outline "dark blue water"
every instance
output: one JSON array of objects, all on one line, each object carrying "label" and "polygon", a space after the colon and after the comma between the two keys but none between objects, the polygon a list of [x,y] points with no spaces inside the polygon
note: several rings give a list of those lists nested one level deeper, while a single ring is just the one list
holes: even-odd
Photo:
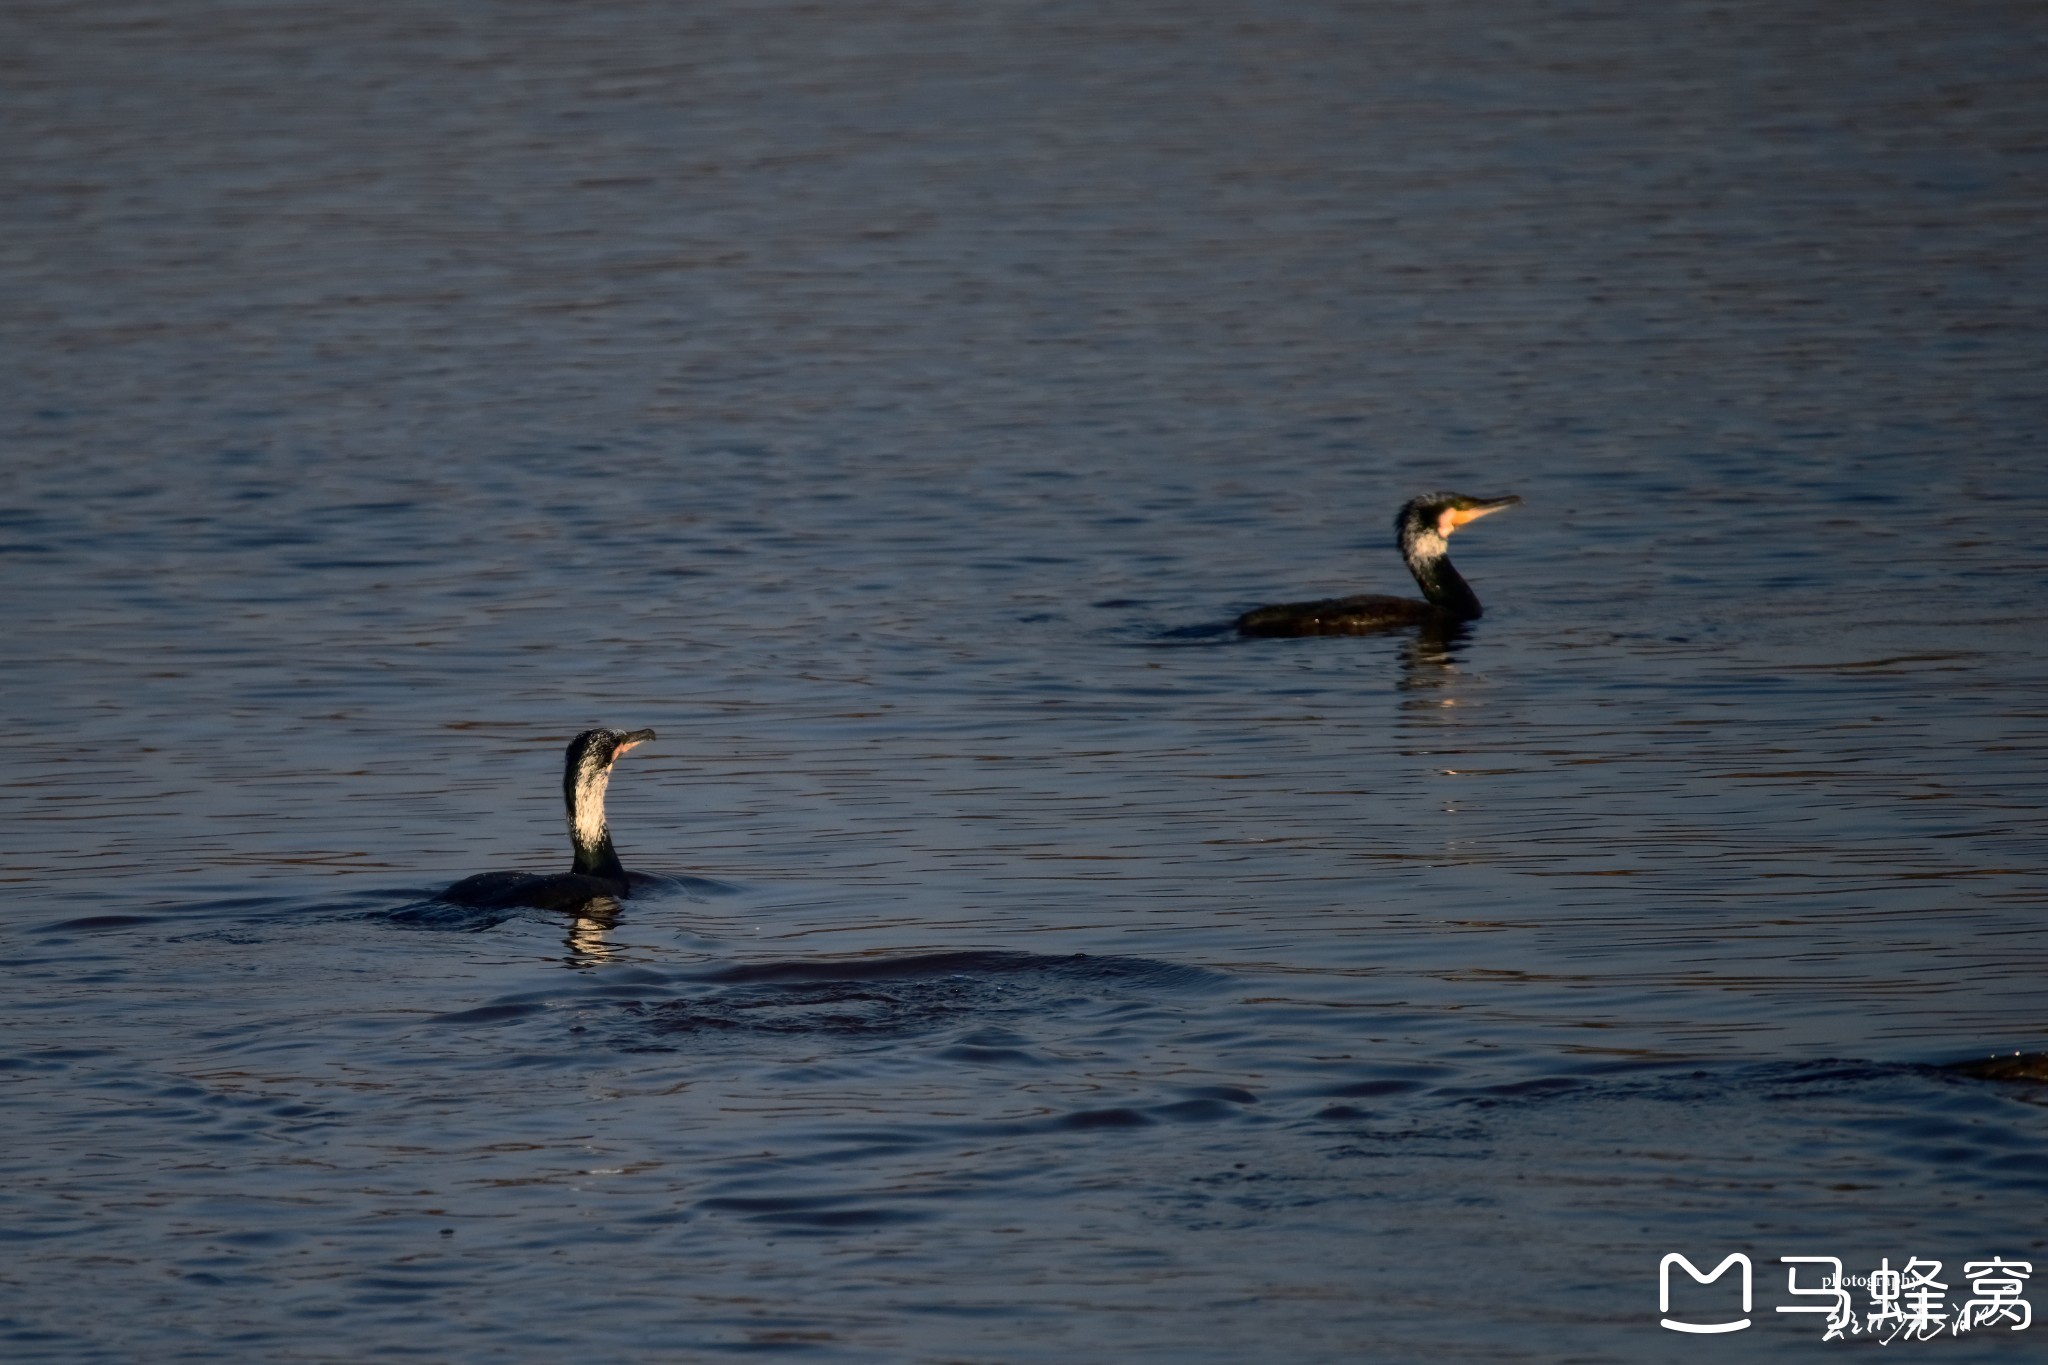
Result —
[{"label": "dark blue water", "polygon": [[[1968,1260],[2048,1261],[2048,1085],[1959,1074],[1948,1063],[2048,1047],[2048,488],[2041,358],[2048,353],[2048,26],[2029,4],[938,5],[93,3],[0,11],[0,926],[0,1355],[26,1361],[678,1360],[769,1350],[820,1361],[1712,1360],[1854,1351],[1784,1305],[1782,1255],[1941,1260],[1958,1307]],[[1462,637],[1239,641],[1215,628],[1256,603],[1407,586],[1388,529],[1404,497],[1433,486],[1526,498],[1455,542],[1488,615]],[[429,898],[472,871],[566,865],[557,782],[563,741],[596,723],[660,732],[618,767],[610,814],[627,865],[674,880],[610,913],[461,913]],[[1756,1325],[1718,1339],[1658,1327],[1657,1264],[1755,1259]],[[2042,1329],[1893,1345],[1948,1360],[2022,1360]]]}]

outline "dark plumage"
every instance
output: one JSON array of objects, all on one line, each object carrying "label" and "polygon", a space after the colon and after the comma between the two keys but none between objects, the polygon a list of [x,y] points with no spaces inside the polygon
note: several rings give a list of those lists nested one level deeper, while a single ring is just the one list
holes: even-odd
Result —
[{"label": "dark plumage", "polygon": [[1449,561],[1447,538],[1463,524],[1520,502],[1520,497],[1475,498],[1446,491],[1420,495],[1403,505],[1395,520],[1397,544],[1426,601],[1372,594],[1256,608],[1237,617],[1236,628],[1245,635],[1270,637],[1365,633],[1412,626],[1447,627],[1482,616],[1482,608],[1474,592]]},{"label": "dark plumage", "polygon": [[473,875],[448,888],[438,898],[453,904],[485,908],[530,907],[567,911],[602,897],[620,899],[630,895],[633,879],[620,863],[606,821],[604,805],[612,764],[633,746],[656,737],[651,729],[624,732],[597,728],[577,735],[567,747],[563,785],[574,858],[571,872],[547,874],[502,871]]}]

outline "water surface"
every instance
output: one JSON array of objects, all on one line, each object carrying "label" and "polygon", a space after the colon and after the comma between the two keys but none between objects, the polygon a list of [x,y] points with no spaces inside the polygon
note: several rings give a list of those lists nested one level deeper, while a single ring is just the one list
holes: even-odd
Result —
[{"label": "water surface", "polygon": [[[1909,1258],[2048,1260],[2045,1091],[1946,1072],[1949,1061],[2046,1046],[2048,463],[2041,459],[2047,40],[2031,6],[1417,4],[1124,7],[1065,4],[122,4],[9,6],[0,249],[0,879],[4,879],[0,1338],[16,1360],[685,1359],[771,1349],[821,1360],[1687,1360],[1848,1350],[1772,1307],[1780,1255]],[[1437,485],[1527,499],[1456,541],[1489,614],[1463,637],[1241,642],[1213,628],[1259,602],[1405,587],[1388,526],[1403,497]],[[627,864],[678,880],[612,915],[460,915],[428,898],[472,871],[561,865],[560,746],[597,723],[659,731],[619,767],[611,816]],[[1717,1342],[1656,1327],[1656,1261],[1757,1258],[1757,1328]],[[2012,1361],[2032,1336],[1994,1332],[1904,1349]]]}]

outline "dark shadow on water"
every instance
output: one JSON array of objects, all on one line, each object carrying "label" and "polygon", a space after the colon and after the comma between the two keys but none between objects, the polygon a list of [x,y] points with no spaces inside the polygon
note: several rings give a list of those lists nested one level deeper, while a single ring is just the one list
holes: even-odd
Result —
[{"label": "dark shadow on water", "polygon": [[167,917],[131,914],[105,914],[86,916],[48,923],[37,927],[35,933],[51,933],[101,932],[112,930],[161,925],[175,922]]},{"label": "dark shadow on water", "polygon": [[1990,1056],[1945,1065],[1938,1070],[1967,1078],[2015,1083],[2048,1084],[2048,1052],[2014,1053]]},{"label": "dark shadow on water", "polygon": [[[1213,971],[1135,958],[1076,955],[1060,957],[1017,952],[950,952],[836,961],[744,964],[699,974],[696,979],[714,988],[680,1000],[624,1002],[644,1043],[704,1034],[805,1035],[880,1037],[922,1032],[950,1024],[1035,1013],[1149,1004],[1157,996],[1219,987],[1226,979]],[[1029,1053],[1001,1045],[971,1056],[984,1064],[1030,1063]]]},{"label": "dark shadow on water", "polygon": [[968,950],[813,961],[799,960],[739,965],[700,975],[701,980],[725,983],[761,983],[781,981],[867,981],[902,978],[998,977],[1027,975],[1080,981],[1145,983],[1156,986],[1189,987],[1222,983],[1225,978],[1212,970],[1138,958],[1080,953],[1056,956],[1017,951]]},{"label": "dark shadow on water", "polygon": [[1251,648],[1332,648],[1334,641],[1353,640],[1379,641],[1397,639],[1404,687],[1436,685],[1436,676],[1446,671],[1455,672],[1455,658],[1472,634],[1472,623],[1454,622],[1438,625],[1398,625],[1380,629],[1301,636],[1247,636],[1238,631],[1234,619],[1170,627],[1147,626],[1134,629],[1130,643],[1151,648],[1240,646]]},{"label": "dark shadow on water", "polygon": [[[1829,1058],[1808,1060],[1683,1062],[1624,1059],[1563,1068],[1549,1074],[1502,1080],[1469,1078],[1453,1073],[1420,1085],[1405,1079],[1363,1081],[1319,1092],[1341,1098],[1371,1101],[1410,1093],[1430,1104],[1463,1110],[1563,1108],[1585,1103],[1666,1102],[1688,1106],[1723,1105],[1738,1097],[1748,1102],[1794,1106],[1821,1100],[1895,1094],[1905,1088],[1928,1087],[1954,1095],[1956,1104],[1969,1107],[2023,1098],[2027,1092],[1969,1085],[1972,1080],[2048,1083],[2048,1052],[2009,1054],[1940,1065],[1852,1058]],[[1898,1123],[1912,1123],[1925,1106],[1898,1103]],[[1320,1117],[1348,1117],[1338,1111],[1366,1106],[1339,1106],[1326,1109]]]},{"label": "dark shadow on water", "polygon": [[585,934],[615,927],[636,904],[677,898],[696,900],[742,893],[742,887],[708,878],[633,871],[628,874],[636,895],[626,902],[601,897],[571,913],[549,912],[516,906],[465,907],[439,899],[437,892],[397,892],[411,899],[400,906],[369,911],[366,917],[397,928],[435,932],[474,933],[490,929],[520,915],[556,914],[571,926],[570,948],[577,965],[587,965],[579,955],[595,954],[596,960],[610,955],[592,942],[579,944],[577,936],[579,925]]}]

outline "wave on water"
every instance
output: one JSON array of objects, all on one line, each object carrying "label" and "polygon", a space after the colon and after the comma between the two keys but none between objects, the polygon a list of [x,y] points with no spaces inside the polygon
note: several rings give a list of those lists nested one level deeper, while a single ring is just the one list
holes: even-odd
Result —
[{"label": "wave on water", "polygon": [[[918,1034],[960,1024],[985,1031],[957,1040],[961,1060],[982,1063],[1030,1062],[1014,1039],[988,1027],[1003,1019],[1096,1012],[1107,1020],[1148,1012],[1175,995],[1213,990],[1226,979],[1212,970],[1137,958],[1078,954],[1060,956],[1011,951],[956,951],[810,961],[788,960],[731,964],[688,972],[640,968],[592,980],[574,990],[509,996],[435,1018],[435,1024],[467,1026],[529,1020],[559,1012],[587,1030],[592,1005],[615,1013],[616,1027],[598,1026],[609,1041],[627,1051],[674,1050],[695,1037],[746,1035],[757,1037],[830,1036],[877,1039]],[[448,907],[447,928],[462,924]]]},{"label": "wave on water", "polygon": [[840,961],[749,963],[718,970],[699,978],[713,989],[670,1001],[630,1003],[624,1006],[652,1039],[672,1039],[696,1034],[742,1032],[767,1035],[807,1034],[881,1036],[919,1032],[965,1020],[1097,1006],[1144,995],[1198,987],[1221,981],[1215,972],[1143,959],[1087,955],[1049,956],[1021,952],[961,951]]}]

